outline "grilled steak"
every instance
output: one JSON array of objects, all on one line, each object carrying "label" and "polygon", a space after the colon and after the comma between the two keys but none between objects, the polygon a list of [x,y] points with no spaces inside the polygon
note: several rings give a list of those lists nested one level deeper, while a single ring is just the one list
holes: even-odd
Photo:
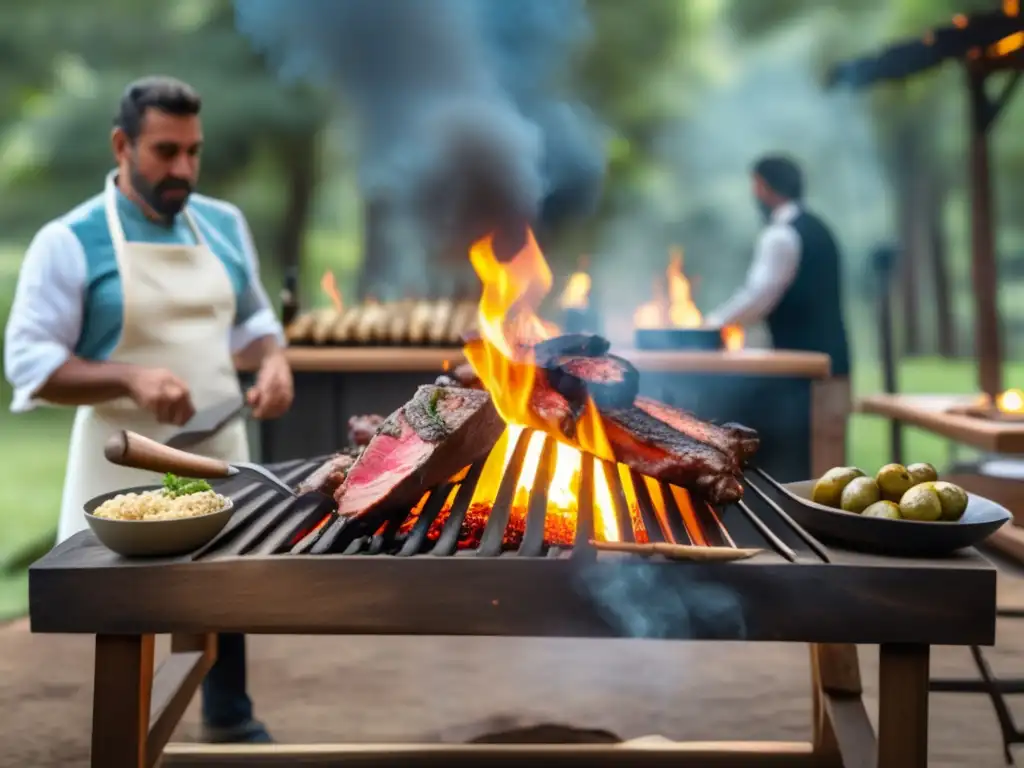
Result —
[{"label": "grilled steak", "polygon": [[638,397],[635,402],[636,406],[648,414],[696,440],[713,446],[733,459],[739,468],[755,454],[759,446],[759,437],[755,430],[736,424],[715,425],[700,419],[693,414],[650,398]]},{"label": "grilled steak", "polygon": [[737,467],[732,458],[710,445],[696,440],[636,407],[601,412],[605,433],[618,461],[643,474],[659,480],[695,490],[714,505],[738,501],[742,496],[742,486],[737,475]]},{"label": "grilled steak", "polygon": [[586,402],[588,395],[601,409],[627,408],[633,404],[639,389],[639,371],[625,359],[612,355],[605,354],[600,356],[585,356],[581,355],[563,356],[547,360],[544,367],[547,380],[553,388],[575,405]]},{"label": "grilled steak", "polygon": [[332,456],[301,483],[296,488],[296,492],[300,495],[312,492],[318,492],[332,497],[345,480],[348,472],[356,461],[356,457],[346,453],[339,453]]},{"label": "grilled steak", "polygon": [[427,489],[443,482],[466,466],[486,456],[503,432],[505,425],[486,392],[461,388],[428,385],[419,387],[411,400],[388,417],[348,473],[345,481],[335,494],[341,515],[361,517],[371,513],[411,507]]},{"label": "grilled steak", "polygon": [[605,355],[611,346],[608,340],[598,335],[582,334],[566,334],[541,341],[534,345],[535,359],[538,365],[545,367],[548,362],[563,357],[600,357]]},{"label": "grilled steak", "polygon": [[575,438],[577,422],[585,405],[585,400],[571,402],[544,382],[540,379],[535,380],[530,400],[530,411],[543,422],[548,432],[557,432],[569,440]]},{"label": "grilled steak", "polygon": [[[739,479],[739,467],[732,457],[710,445],[681,432],[638,407],[619,409],[600,409],[604,431],[616,460],[645,475],[693,490],[713,504],[734,502],[742,497],[742,486]],[[560,414],[563,419],[573,416],[574,435],[562,433],[571,440],[575,434],[575,423],[580,414],[560,394],[541,385],[535,389],[531,402],[535,415],[550,423],[553,415]],[[537,413],[538,402],[543,402],[546,413]]]},{"label": "grilled steak", "polygon": [[371,414],[367,415],[359,415],[350,417],[348,421],[348,438],[350,446],[355,447],[365,447],[370,441],[384,421],[384,417],[377,414]]}]

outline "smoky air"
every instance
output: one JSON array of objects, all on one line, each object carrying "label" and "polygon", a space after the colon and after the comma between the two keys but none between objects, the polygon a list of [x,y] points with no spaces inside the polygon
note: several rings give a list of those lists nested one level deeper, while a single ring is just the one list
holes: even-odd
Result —
[{"label": "smoky air", "polygon": [[266,56],[283,78],[331,85],[357,124],[360,183],[364,198],[388,198],[390,206],[401,208],[433,251],[463,244],[492,230],[525,225],[545,227],[591,213],[599,196],[606,166],[600,126],[586,107],[567,95],[575,54],[589,41],[590,29],[582,0],[235,0],[237,27]]}]

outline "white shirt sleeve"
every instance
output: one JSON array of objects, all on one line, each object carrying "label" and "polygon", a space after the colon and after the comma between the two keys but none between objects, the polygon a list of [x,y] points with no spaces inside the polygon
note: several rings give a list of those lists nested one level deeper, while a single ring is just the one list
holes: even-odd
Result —
[{"label": "white shirt sleeve", "polygon": [[31,241],[22,264],[4,337],[4,368],[6,378],[14,390],[11,410],[16,413],[29,411],[46,402],[35,398],[36,394],[55,371],[71,357],[81,333],[86,275],[86,257],[82,244],[67,225],[55,220],[44,226]]},{"label": "white shirt sleeve", "polygon": [[763,320],[776,306],[795,279],[801,256],[801,244],[798,234],[791,226],[777,224],[767,228],[760,237],[752,264],[748,272],[744,286],[723,305],[707,316],[706,324],[719,327],[730,325],[750,326]]},{"label": "white shirt sleeve", "polygon": [[259,261],[254,241],[249,227],[242,212],[236,208],[236,213],[249,274],[249,284],[247,289],[246,300],[255,304],[256,310],[241,323],[232,329],[231,338],[231,352],[236,353],[241,351],[255,340],[272,335],[282,347],[286,345],[286,338],[260,279]]}]

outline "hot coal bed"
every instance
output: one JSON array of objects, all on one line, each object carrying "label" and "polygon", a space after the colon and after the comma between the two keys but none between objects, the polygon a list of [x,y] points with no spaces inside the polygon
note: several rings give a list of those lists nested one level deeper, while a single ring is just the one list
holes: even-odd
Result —
[{"label": "hot coal bed", "polygon": [[[569,448],[546,431],[505,425],[492,414],[482,421],[461,421],[425,450],[430,421],[473,404],[479,414],[491,407],[484,391],[451,385],[424,388],[388,418],[353,463],[341,462],[350,481],[361,462],[370,465],[367,483],[333,494],[324,471],[346,453],[280,463],[273,469],[293,486],[308,482],[326,493],[293,498],[239,476],[217,486],[234,500],[236,510],[223,532],[189,557],[122,560],[85,531],[60,545],[29,570],[32,631],[97,635],[92,765],[113,768],[154,764],[211,661],[211,633],[436,635],[812,642],[814,737],[811,743],[740,743],[601,748],[412,747],[389,745],[311,749],[172,747],[164,751],[164,765],[236,764],[241,765],[387,765],[525,765],[542,759],[557,765],[716,765],[805,766],[873,764],[881,768],[923,768],[927,763],[928,658],[930,645],[992,645],[995,632],[995,570],[973,550],[939,560],[890,558],[825,547],[787,515],[785,495],[764,463],[767,447],[754,445],[749,430],[686,423],[659,403],[636,401],[686,431],[705,430],[719,444],[724,433],[744,463],[730,465],[710,483],[678,484],[639,471],[649,453],[636,449],[626,466]],[[881,646],[877,744],[860,696],[861,687],[854,643]],[[387,469],[366,458],[396,456],[383,437],[411,445],[418,464],[401,463],[401,482],[385,482],[379,504],[352,501]],[[173,656],[153,673],[153,634],[174,634]],[[678,470],[706,449],[683,440],[673,455]],[[611,409],[609,428],[640,434],[622,409]],[[484,433],[490,437],[467,441],[432,465],[447,440]],[[566,502],[562,460],[572,460],[578,480]],[[628,435],[609,434],[611,444],[630,446]],[[352,502],[365,514],[342,514]],[[402,507],[394,490],[404,483]]]}]

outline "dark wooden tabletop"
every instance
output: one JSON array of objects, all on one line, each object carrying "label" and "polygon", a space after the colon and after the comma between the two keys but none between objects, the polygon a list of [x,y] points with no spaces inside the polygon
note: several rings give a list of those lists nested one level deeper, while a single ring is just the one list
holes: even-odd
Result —
[{"label": "dark wooden tabletop", "polygon": [[769,551],[748,560],[725,563],[698,563],[643,560],[611,553],[569,558],[299,555],[235,556],[194,561],[190,559],[126,560],[104,548],[88,530],[61,544],[31,567],[29,577],[31,628],[35,632],[132,634],[222,631],[280,634],[383,634],[673,638],[818,642],[992,645],[995,637],[996,570],[973,549],[939,560],[889,558],[830,549],[831,562],[789,562]]}]

